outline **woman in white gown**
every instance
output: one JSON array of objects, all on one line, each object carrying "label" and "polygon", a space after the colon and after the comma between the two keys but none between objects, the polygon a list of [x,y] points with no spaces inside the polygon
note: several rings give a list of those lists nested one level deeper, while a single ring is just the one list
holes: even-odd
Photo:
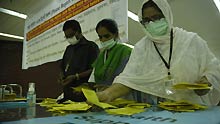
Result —
[{"label": "woman in white gown", "polygon": [[[132,52],[129,60],[123,72],[118,76],[115,79],[112,86],[105,90],[97,93],[100,101],[111,101],[128,93],[132,89],[155,96],[175,101],[184,100],[195,103],[206,105],[217,105],[220,99],[220,62],[209,49],[206,42],[199,36],[195,33],[185,31],[184,29],[173,26],[173,19],[172,12],[168,3],[166,0],[145,0],[142,5],[139,15],[139,19],[145,32],[146,36],[141,39],[135,46]],[[206,83],[212,88],[209,90],[174,90],[170,87],[181,82],[198,83]]]}]

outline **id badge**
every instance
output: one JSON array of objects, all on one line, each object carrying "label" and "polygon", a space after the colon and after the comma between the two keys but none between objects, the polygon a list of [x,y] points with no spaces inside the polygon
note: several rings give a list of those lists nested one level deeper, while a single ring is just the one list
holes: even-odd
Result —
[{"label": "id badge", "polygon": [[164,80],[164,88],[167,95],[169,95],[174,94],[174,90],[172,88],[174,83],[174,79],[173,78],[169,78],[168,80],[168,78]]}]

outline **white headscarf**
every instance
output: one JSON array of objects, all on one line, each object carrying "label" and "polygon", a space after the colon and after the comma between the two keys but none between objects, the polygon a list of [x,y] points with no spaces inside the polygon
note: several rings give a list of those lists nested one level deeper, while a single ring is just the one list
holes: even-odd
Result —
[{"label": "white headscarf", "polygon": [[[167,35],[163,36],[153,36],[148,32],[145,30],[143,24],[142,26],[143,30],[148,37],[150,39],[154,41],[154,42],[161,43],[166,43],[164,42],[168,43],[170,36],[170,32],[172,27],[173,29],[173,17],[171,9],[167,1],[165,0],[153,0],[157,5],[160,9],[165,17],[166,21],[167,19],[168,24],[168,28]],[[142,21],[142,6],[141,9],[140,9],[138,14],[139,20],[140,21]],[[143,0],[145,1],[141,4],[144,5],[144,3],[148,2],[150,0]]]},{"label": "white headscarf", "polygon": [[[152,41],[158,40],[159,42],[157,46],[160,52],[166,61],[168,62],[170,45],[167,37],[153,37],[148,34],[139,41],[135,46],[132,52],[129,60],[124,70],[120,75],[115,78],[114,83],[120,83],[124,85],[139,91],[161,97],[173,100],[186,100],[195,103],[210,105],[215,105],[219,102],[220,98],[220,63],[209,49],[205,41],[196,34],[191,32],[188,32],[182,29],[172,26],[173,21],[172,14],[170,7],[166,0],[153,0],[158,6],[162,11],[169,24],[170,28],[173,27],[174,33],[173,46],[173,50],[170,71],[171,69],[171,74],[175,81],[174,84],[181,82],[185,82],[194,83],[199,80],[200,80],[202,76],[206,76],[211,84],[212,82],[213,89],[208,94],[201,97],[195,94],[193,90],[183,90],[173,91],[173,94],[167,94],[166,90],[167,88],[164,84],[164,80],[166,80],[168,70],[167,69],[156,51]],[[142,19],[141,14],[138,18]],[[148,0],[145,0],[144,4]],[[168,43],[162,43],[163,41]]]}]

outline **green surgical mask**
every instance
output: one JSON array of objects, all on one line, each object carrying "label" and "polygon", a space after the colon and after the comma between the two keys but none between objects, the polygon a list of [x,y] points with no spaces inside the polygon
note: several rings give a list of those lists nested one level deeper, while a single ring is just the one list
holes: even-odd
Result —
[{"label": "green surgical mask", "polygon": [[168,29],[168,24],[166,20],[164,19],[166,18],[161,18],[160,20],[152,21],[144,25],[146,31],[148,32],[153,36],[161,36],[166,34]]},{"label": "green surgical mask", "polygon": [[102,48],[107,49],[111,49],[109,48],[113,47],[116,42],[114,39],[114,38],[111,39],[107,41],[103,42],[101,42],[101,44]]}]

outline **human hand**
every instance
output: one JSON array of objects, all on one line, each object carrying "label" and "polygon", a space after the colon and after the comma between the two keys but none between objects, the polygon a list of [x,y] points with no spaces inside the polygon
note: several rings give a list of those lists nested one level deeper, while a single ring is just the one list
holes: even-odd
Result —
[{"label": "human hand", "polygon": [[115,83],[113,84],[109,87],[103,91],[99,92],[97,92],[97,95],[99,99],[99,101],[104,102],[110,102],[117,98],[118,98],[127,94],[132,90],[128,87],[124,85],[117,83]]},{"label": "human hand", "polygon": [[64,86],[68,84],[77,78],[76,77],[75,75],[70,75],[68,76],[64,79],[62,80],[61,84]]},{"label": "human hand", "polygon": [[99,92],[96,93],[98,98],[100,102],[110,102],[114,99],[112,99],[112,95],[106,90]]},{"label": "human hand", "polygon": [[193,91],[199,96],[202,96],[207,94],[210,90],[211,89],[197,89]]},{"label": "human hand", "polygon": [[[195,92],[195,93],[200,96],[206,95],[210,90],[211,89],[197,89],[193,91]],[[208,84],[209,88],[210,87],[213,85],[210,83],[209,82],[205,76],[203,76],[200,80],[195,83],[202,84]]]}]

